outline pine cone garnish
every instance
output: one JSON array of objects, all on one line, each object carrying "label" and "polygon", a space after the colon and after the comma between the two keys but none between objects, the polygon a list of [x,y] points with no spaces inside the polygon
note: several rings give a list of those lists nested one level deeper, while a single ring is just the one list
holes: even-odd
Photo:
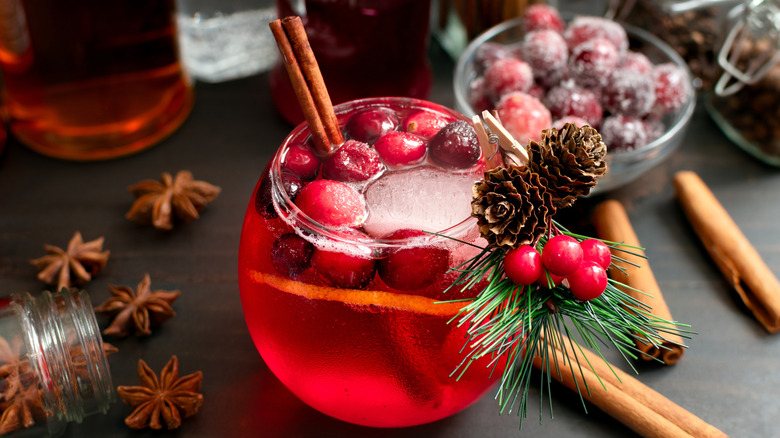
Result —
[{"label": "pine cone garnish", "polygon": [[472,215],[478,218],[478,223],[481,235],[492,245],[498,247],[513,248],[523,244],[530,244],[536,241],[546,230],[550,219],[555,211],[552,195],[548,192],[537,174],[532,172],[527,166],[520,167],[511,165],[507,167],[498,167],[486,172],[483,180],[473,186]]},{"label": "pine cone garnish", "polygon": [[607,164],[605,160],[607,149],[598,131],[588,126],[578,127],[573,124],[567,123],[560,130],[550,129],[543,131],[541,140],[537,142],[532,140],[528,147],[531,157],[529,165],[534,172],[539,174],[546,182],[547,189],[551,191],[556,208],[569,207],[580,196],[587,195],[596,184],[598,178],[604,175],[607,170]]}]

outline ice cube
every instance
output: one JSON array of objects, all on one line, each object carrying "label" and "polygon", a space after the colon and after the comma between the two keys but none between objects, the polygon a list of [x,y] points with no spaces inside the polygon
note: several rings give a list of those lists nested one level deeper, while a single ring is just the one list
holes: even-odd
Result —
[{"label": "ice cube", "polygon": [[366,232],[374,237],[380,237],[398,229],[409,228],[432,232],[442,231],[467,219],[471,212],[472,185],[481,177],[476,172],[454,172],[430,166],[421,166],[406,170],[387,173],[372,183],[365,191],[366,204],[369,211],[368,218],[364,225]]}]

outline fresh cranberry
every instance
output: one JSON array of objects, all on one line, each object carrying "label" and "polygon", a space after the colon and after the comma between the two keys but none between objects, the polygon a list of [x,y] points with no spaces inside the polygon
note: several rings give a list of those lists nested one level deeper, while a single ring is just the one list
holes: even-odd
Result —
[{"label": "fresh cranberry", "polygon": [[559,130],[563,128],[567,124],[572,124],[578,127],[586,126],[591,126],[591,124],[586,120],[579,117],[573,116],[565,116],[561,118],[553,121],[552,127]]},{"label": "fresh cranberry", "polygon": [[651,74],[653,69],[653,64],[643,53],[631,51],[627,51],[624,55],[619,65],[620,68],[625,69],[631,69],[639,72],[643,74]]},{"label": "fresh cranberry", "polygon": [[[386,257],[379,260],[378,265],[379,276],[387,285],[400,290],[416,290],[421,289],[432,284],[449,269],[449,251],[444,248],[426,244],[416,244],[413,240],[405,246],[390,250]],[[423,238],[430,235],[418,230],[402,229],[383,237],[383,240],[400,241],[417,238]]]},{"label": "fresh cranberry", "polygon": [[279,273],[290,277],[294,277],[304,270],[309,267],[314,249],[312,244],[294,233],[291,233],[283,235],[276,239],[271,249],[270,255],[273,262],[274,267]]},{"label": "fresh cranberry", "polygon": [[552,282],[552,287],[556,287],[562,284],[564,277],[554,274],[543,268],[540,276],[536,279],[536,283],[540,286],[546,288],[550,288],[550,279]]},{"label": "fresh cranberry", "polygon": [[676,65],[671,63],[666,63],[655,66],[652,73],[655,87],[655,104],[654,111],[659,115],[664,115],[680,109],[689,98],[692,91],[690,82],[688,76],[684,70]]},{"label": "fresh cranberry", "polygon": [[650,112],[655,101],[655,92],[653,80],[650,76],[631,69],[620,68],[613,72],[608,82],[602,90],[602,100],[604,108],[613,114],[620,114],[632,117],[642,117]]},{"label": "fresh cranberry", "polygon": [[521,145],[525,145],[531,140],[540,141],[542,131],[549,128],[552,123],[552,118],[549,110],[536,98],[528,94],[519,92],[515,92],[507,95],[500,101],[496,109],[498,113],[503,125],[507,130]]},{"label": "fresh cranberry", "polygon": [[468,122],[464,120],[458,120],[448,124],[444,127],[430,140],[428,148],[428,154],[433,161],[443,167],[454,169],[463,169],[468,168],[477,163],[481,155],[481,150],[476,133],[472,125]]},{"label": "fresh cranberry", "polygon": [[590,260],[595,262],[605,269],[605,270],[609,268],[611,261],[611,255],[610,248],[602,240],[592,239],[587,239],[580,242],[583,252],[583,260]]},{"label": "fresh cranberry", "polygon": [[569,76],[577,82],[581,86],[589,88],[600,88],[608,83],[611,73],[616,69],[620,59],[618,51],[612,43],[605,38],[593,38],[573,48],[568,62]]},{"label": "fresh cranberry", "polygon": [[312,147],[306,144],[300,143],[292,143],[289,147],[285,155],[282,160],[282,169],[296,175],[305,181],[313,180],[317,175],[321,162],[319,158]]},{"label": "fresh cranberry", "polygon": [[537,80],[544,78],[564,68],[567,62],[569,53],[566,43],[562,36],[554,30],[546,29],[529,32],[524,37],[522,48],[522,59],[529,64],[533,72],[533,76]]},{"label": "fresh cranberry", "polygon": [[450,121],[440,115],[429,111],[421,110],[410,115],[404,122],[404,130],[427,140],[431,138]]},{"label": "fresh cranberry", "polygon": [[577,85],[572,81],[567,81],[550,89],[547,94],[544,101],[553,118],[558,119],[568,116],[574,116],[586,120],[588,125],[594,127],[598,127],[603,117],[603,110],[598,97],[594,92]]},{"label": "fresh cranberry", "polygon": [[476,114],[481,114],[483,110],[488,110],[493,107],[491,102],[486,93],[484,85],[484,76],[479,76],[472,81],[469,85],[468,96],[468,103]]},{"label": "fresh cranberry", "polygon": [[543,272],[543,268],[541,256],[535,248],[529,245],[522,245],[506,252],[503,264],[505,273],[510,280],[519,285],[529,285],[535,282]]},{"label": "fresh cranberry", "polygon": [[529,32],[544,29],[550,29],[560,33],[564,31],[565,25],[557,9],[551,6],[544,4],[535,4],[527,7],[523,16],[523,28],[525,32]]},{"label": "fresh cranberry", "polygon": [[495,104],[502,96],[512,92],[519,91],[525,92],[534,84],[532,68],[526,62],[513,58],[505,58],[496,61],[486,70],[484,75],[485,81],[485,90],[487,95]]},{"label": "fresh cranberry", "polygon": [[379,156],[375,150],[365,143],[354,140],[348,140],[325,159],[322,172],[324,178],[338,181],[349,182],[355,182],[366,181],[381,172],[384,167]]},{"label": "fresh cranberry", "polygon": [[325,250],[326,249],[315,248],[312,257],[311,264],[321,278],[328,284],[335,287],[354,289],[361,289],[368,285],[375,275],[376,269],[376,264],[373,258],[360,254],[350,254],[345,252]]},{"label": "fresh cranberry", "polygon": [[593,261],[587,260],[582,262],[581,266],[573,273],[567,276],[563,283],[568,286],[571,292],[577,299],[584,301],[592,300],[598,297],[605,291],[608,282],[606,270]]},{"label": "fresh cranberry", "polygon": [[[257,212],[266,219],[276,219],[278,215],[274,207],[272,194],[271,177],[264,177],[261,181],[255,197],[255,207]],[[283,172],[280,177],[285,190],[291,200],[295,200],[303,185],[303,183],[299,177],[291,173]]]},{"label": "fresh cranberry", "polygon": [[576,271],[582,262],[583,256],[583,251],[578,240],[570,236],[561,234],[551,237],[546,243],[542,252],[542,260],[545,268],[555,275],[566,276]]},{"label": "fresh cranberry", "polygon": [[399,123],[398,118],[393,111],[383,108],[367,108],[356,113],[350,117],[345,126],[345,131],[348,138],[369,144],[373,144],[378,138],[396,129]]},{"label": "fresh cranberry", "polygon": [[569,49],[573,51],[576,47],[593,39],[600,38],[606,39],[621,55],[627,52],[628,46],[628,38],[624,28],[619,24],[611,20],[605,18],[593,16],[578,16],[571,21],[564,32],[564,38],[566,39]]},{"label": "fresh cranberry", "polygon": [[477,71],[480,74],[484,73],[492,64],[498,60],[508,58],[513,58],[514,56],[513,52],[504,44],[493,42],[485,42],[478,47],[475,53],[474,64]]},{"label": "fresh cranberry", "polygon": [[629,151],[647,144],[647,136],[644,124],[642,120],[621,115],[606,116],[599,130],[603,140],[610,151]]},{"label": "fresh cranberry", "polygon": [[346,184],[330,180],[316,180],[303,187],[296,198],[295,203],[303,213],[313,220],[324,226],[339,228],[356,227],[365,221],[367,214],[365,202],[361,194]]},{"label": "fresh cranberry", "polygon": [[396,131],[387,134],[379,139],[373,146],[383,161],[390,166],[402,166],[414,164],[421,161],[425,155],[426,149],[426,144],[424,140],[417,136],[407,132]]}]

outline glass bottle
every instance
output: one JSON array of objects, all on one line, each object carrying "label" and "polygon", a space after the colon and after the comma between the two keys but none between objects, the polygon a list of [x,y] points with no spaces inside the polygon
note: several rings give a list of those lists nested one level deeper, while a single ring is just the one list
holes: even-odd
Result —
[{"label": "glass bottle", "polygon": [[86,292],[64,289],[56,293],[44,292],[37,298],[26,292],[0,298],[0,406],[4,410],[0,419],[0,435],[12,437],[57,437],[69,422],[80,422],[87,416],[97,413],[105,413],[115,397],[111,378],[94,312]]}]

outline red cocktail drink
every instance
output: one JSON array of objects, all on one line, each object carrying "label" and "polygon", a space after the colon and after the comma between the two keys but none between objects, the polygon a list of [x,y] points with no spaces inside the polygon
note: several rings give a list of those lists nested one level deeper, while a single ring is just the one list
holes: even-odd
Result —
[{"label": "red cocktail drink", "polygon": [[463,242],[483,244],[470,213],[471,186],[481,178],[486,164],[466,118],[438,105],[413,99],[383,98],[350,102],[335,108],[346,142],[327,157],[316,156],[310,146],[308,126],[298,126],[282,145],[257,184],[244,221],[239,258],[239,277],[243,309],[250,333],[265,362],[278,378],[304,402],[326,414],[345,421],[375,427],[402,427],[438,420],[466,408],[486,392],[503,369],[483,359],[473,363],[460,378],[451,375],[464,358],[462,354],[467,327],[449,323],[462,304],[436,302],[476,295],[477,290],[443,292],[458,274],[447,270],[473,257],[479,249]]}]

